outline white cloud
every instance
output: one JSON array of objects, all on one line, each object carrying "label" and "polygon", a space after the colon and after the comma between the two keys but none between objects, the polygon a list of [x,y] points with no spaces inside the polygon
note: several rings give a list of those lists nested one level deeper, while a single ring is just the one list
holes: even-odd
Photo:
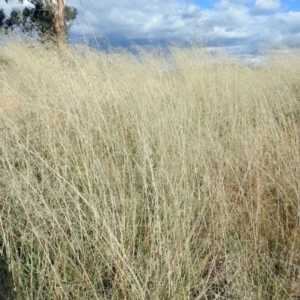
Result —
[{"label": "white cloud", "polygon": [[267,13],[278,10],[281,7],[280,0],[256,0],[255,3],[254,7],[251,11],[252,14],[260,14]]},{"label": "white cloud", "polygon": [[[288,12],[280,11],[280,1],[264,0],[266,1],[258,0],[254,1],[240,0],[220,0],[215,5],[214,9],[205,11],[205,18],[209,24],[205,33],[205,39],[209,45],[214,46],[222,45],[234,47],[243,45],[245,49],[256,49],[262,45],[267,45],[271,46],[292,42],[296,45],[300,40],[300,12]],[[256,8],[256,14],[252,14]]]}]

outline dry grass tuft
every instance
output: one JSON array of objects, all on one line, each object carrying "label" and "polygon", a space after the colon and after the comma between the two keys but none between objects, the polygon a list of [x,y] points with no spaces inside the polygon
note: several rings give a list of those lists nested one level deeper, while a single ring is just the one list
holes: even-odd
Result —
[{"label": "dry grass tuft", "polygon": [[202,48],[172,49],[173,66],[162,52],[142,53],[138,58],[126,52],[103,54],[86,49],[72,49],[62,61],[54,52],[13,43],[1,48],[1,54],[6,63],[1,65],[1,106],[11,107],[11,113],[0,113],[0,244],[1,284],[0,299],[271,299],[300,299],[300,181],[300,82],[300,55],[290,50],[276,54],[269,66],[251,68],[223,58],[217,63]]}]

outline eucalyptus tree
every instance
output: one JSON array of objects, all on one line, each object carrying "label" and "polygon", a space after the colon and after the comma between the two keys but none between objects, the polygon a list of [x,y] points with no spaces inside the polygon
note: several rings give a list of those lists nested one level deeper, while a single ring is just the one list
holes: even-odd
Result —
[{"label": "eucalyptus tree", "polygon": [[[6,16],[3,10],[0,10],[0,23],[2,27],[6,28],[6,32],[15,28],[20,28],[25,33],[32,36],[38,34],[40,42],[46,42],[51,41],[58,45],[61,48],[66,48],[68,32],[73,20],[77,17],[77,12],[76,8],[67,6],[66,4],[66,0],[27,0],[34,6],[30,7],[24,7],[22,10],[18,9],[13,9],[8,17]],[[18,1],[23,5],[23,0]],[[4,0],[7,2],[10,0]]]}]

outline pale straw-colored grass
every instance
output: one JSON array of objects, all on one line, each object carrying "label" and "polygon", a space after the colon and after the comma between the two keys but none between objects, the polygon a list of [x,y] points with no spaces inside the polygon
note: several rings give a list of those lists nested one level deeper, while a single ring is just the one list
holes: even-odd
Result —
[{"label": "pale straw-colored grass", "polygon": [[53,52],[12,43],[1,48],[1,55],[9,62],[1,67],[1,99],[14,99],[21,107],[22,113],[0,114],[0,243],[2,271],[0,278],[3,289],[0,295],[9,299],[251,299],[298,299],[300,295],[300,226],[300,146],[300,58],[294,51],[273,58],[271,65],[255,69],[232,62],[226,57],[217,61],[200,48],[172,49],[172,66],[162,52],[144,53],[138,58],[128,53],[99,53],[95,51],[72,49],[62,60]]}]

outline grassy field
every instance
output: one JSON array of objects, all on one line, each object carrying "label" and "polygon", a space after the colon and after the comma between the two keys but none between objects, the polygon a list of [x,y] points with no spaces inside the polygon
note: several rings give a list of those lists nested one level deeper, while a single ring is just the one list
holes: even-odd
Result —
[{"label": "grassy field", "polygon": [[16,43],[1,45],[0,60],[0,299],[179,299],[203,300],[220,299],[282,299],[300,300],[300,55],[291,49],[274,53],[270,65],[254,68],[239,64],[225,57],[213,58],[200,48],[172,48],[173,67],[160,50],[142,54],[138,58],[126,52],[99,53],[83,48],[71,49],[62,60],[53,52]]}]

